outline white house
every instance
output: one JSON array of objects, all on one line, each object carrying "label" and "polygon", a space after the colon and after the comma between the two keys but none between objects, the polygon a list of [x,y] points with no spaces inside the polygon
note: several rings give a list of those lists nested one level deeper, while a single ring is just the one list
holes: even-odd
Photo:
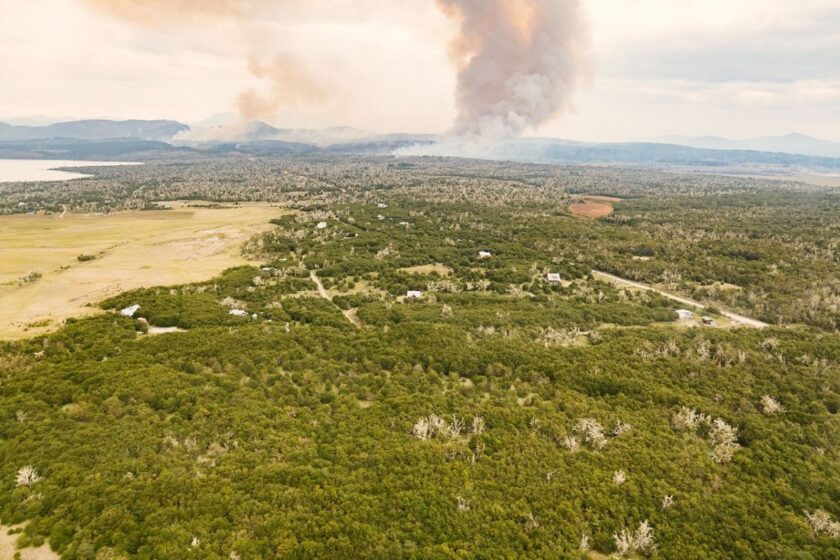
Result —
[{"label": "white house", "polygon": [[247,311],[240,309],[231,309],[228,314],[239,317],[244,317],[248,316],[248,315]]},{"label": "white house", "polygon": [[481,259],[485,259],[490,258],[492,257],[492,253],[488,251],[479,251],[478,254],[478,258]]},{"label": "white house", "polygon": [[676,311],[679,320],[690,320],[694,318],[694,314],[692,311],[684,309],[678,309]]},{"label": "white house", "polygon": [[122,309],[120,312],[121,315],[127,317],[133,317],[133,316],[141,307],[142,306],[136,304]]},{"label": "white house", "polygon": [[408,299],[418,299],[423,297],[423,292],[418,290],[408,290],[405,297]]},{"label": "white house", "polygon": [[546,280],[551,283],[559,283],[563,280],[562,279],[559,273],[548,273],[546,276]]}]

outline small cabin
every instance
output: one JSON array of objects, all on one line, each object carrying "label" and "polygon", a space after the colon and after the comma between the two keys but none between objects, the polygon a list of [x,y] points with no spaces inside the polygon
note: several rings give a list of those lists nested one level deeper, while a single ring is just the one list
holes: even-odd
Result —
[{"label": "small cabin", "polygon": [[690,320],[694,318],[694,314],[692,311],[684,309],[675,310],[679,320]]},{"label": "small cabin", "polygon": [[551,283],[559,283],[563,280],[562,279],[561,275],[558,273],[548,273],[546,276],[546,280]]},{"label": "small cabin", "polygon": [[120,312],[121,315],[127,317],[133,317],[134,315],[142,306],[136,304],[122,309]]},{"label": "small cabin", "polygon": [[423,297],[423,292],[418,290],[408,290],[406,293],[406,299],[419,299]]},{"label": "small cabin", "polygon": [[715,321],[712,317],[706,316],[702,316],[702,321],[703,325],[708,326],[715,326],[716,322]]}]

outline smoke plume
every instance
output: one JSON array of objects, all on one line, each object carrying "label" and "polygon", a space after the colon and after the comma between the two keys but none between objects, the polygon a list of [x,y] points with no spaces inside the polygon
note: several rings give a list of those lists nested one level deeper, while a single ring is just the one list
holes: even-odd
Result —
[{"label": "smoke plume", "polygon": [[498,142],[517,136],[527,129],[535,127],[566,109],[583,73],[587,49],[587,37],[579,0],[436,0],[444,12],[460,24],[460,34],[452,44],[451,53],[459,69],[456,97],[458,114],[453,133],[472,141]]},{"label": "smoke plume", "polygon": [[[262,49],[252,46],[252,53],[248,58],[248,71],[267,85],[264,92],[249,89],[241,92],[237,100],[237,109],[243,122],[224,132],[234,136],[251,120],[272,120],[284,109],[309,105],[319,105],[327,100],[327,88],[313,76],[303,61],[289,53],[265,54]],[[250,28],[259,20],[260,11],[292,3],[287,0],[245,0],[86,0],[94,7],[119,18],[150,27],[171,26],[199,20],[219,20],[234,21],[241,26],[244,35],[249,35]]]},{"label": "smoke plume", "polygon": [[[538,126],[566,109],[584,71],[588,44],[580,0],[434,0],[441,10],[458,25],[459,31],[449,50],[458,71],[455,103],[458,113],[449,139],[439,148],[445,152],[485,151]],[[323,83],[325,72],[313,73],[300,58],[274,50],[265,42],[259,44],[254,40],[263,19],[294,12],[316,0],[85,0],[90,4],[115,16],[155,28],[196,22],[233,21],[239,27],[251,54],[248,63],[249,72],[266,86],[259,91],[248,89],[239,95],[237,105],[243,121],[256,119],[271,120],[286,108],[321,105],[330,100],[327,91],[341,91]],[[396,0],[322,0],[325,7],[309,7],[323,17],[339,18],[362,6],[380,13]],[[326,10],[326,5],[333,5],[335,10]],[[270,40],[283,41],[278,35]]]},{"label": "smoke plume", "polygon": [[240,115],[247,120],[263,119],[275,115],[285,107],[312,104],[320,104],[327,100],[327,92],[323,84],[314,78],[303,63],[295,57],[285,53],[276,55],[268,61],[261,60],[253,56],[249,60],[249,70],[255,77],[266,80],[270,83],[270,89],[266,94],[261,94],[254,90],[248,90],[240,94],[237,105]]}]

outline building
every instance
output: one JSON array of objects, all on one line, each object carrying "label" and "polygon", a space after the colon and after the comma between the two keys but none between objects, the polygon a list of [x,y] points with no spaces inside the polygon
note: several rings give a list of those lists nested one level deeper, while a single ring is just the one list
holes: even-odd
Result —
[{"label": "building", "polygon": [[406,299],[418,299],[423,297],[423,292],[418,290],[408,290],[406,293]]},{"label": "building", "polygon": [[559,273],[548,273],[546,276],[546,280],[551,283],[559,283],[563,280]]},{"label": "building", "polygon": [[142,306],[136,304],[122,309],[120,312],[121,315],[127,317],[133,317],[133,316],[141,307]]},{"label": "building", "polygon": [[702,321],[703,325],[710,326],[715,326],[715,321],[712,317],[706,316],[702,316]]},{"label": "building", "polygon": [[692,311],[684,309],[678,309],[676,311],[679,320],[690,320],[694,318],[694,314]]}]

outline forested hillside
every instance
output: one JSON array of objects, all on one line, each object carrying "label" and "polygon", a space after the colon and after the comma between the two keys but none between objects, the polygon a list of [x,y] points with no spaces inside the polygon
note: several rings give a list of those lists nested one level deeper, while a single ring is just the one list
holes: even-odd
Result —
[{"label": "forested hillside", "polygon": [[[55,334],[0,346],[0,520],[7,525],[27,521],[22,544],[47,542],[66,559],[454,558],[637,558],[830,560],[840,557],[840,353],[836,307],[817,302],[809,315],[794,306],[815,280],[834,278],[838,262],[812,227],[837,226],[837,198],[821,193],[791,192],[767,195],[763,203],[748,189],[705,197],[682,193],[652,199],[637,186],[636,199],[616,203],[616,214],[597,222],[571,216],[566,207],[583,189],[530,177],[432,178],[356,188],[349,170],[346,191],[329,189],[323,168],[314,189],[312,168],[303,194],[291,193],[296,212],[277,217],[274,228],[243,248],[266,264],[232,269],[207,282],[127,292],[103,302],[104,314],[71,322]],[[735,328],[710,309],[716,326],[677,320],[678,303],[650,293],[620,289],[592,278],[593,267],[659,283],[666,275],[675,289],[770,319],[781,317],[785,325],[763,329]],[[765,301],[726,291],[716,281],[766,295]],[[778,220],[782,205],[806,220]],[[376,173],[397,175],[401,170],[371,164]],[[605,183],[597,194],[625,194]],[[779,266],[788,258],[804,268]]]}]

